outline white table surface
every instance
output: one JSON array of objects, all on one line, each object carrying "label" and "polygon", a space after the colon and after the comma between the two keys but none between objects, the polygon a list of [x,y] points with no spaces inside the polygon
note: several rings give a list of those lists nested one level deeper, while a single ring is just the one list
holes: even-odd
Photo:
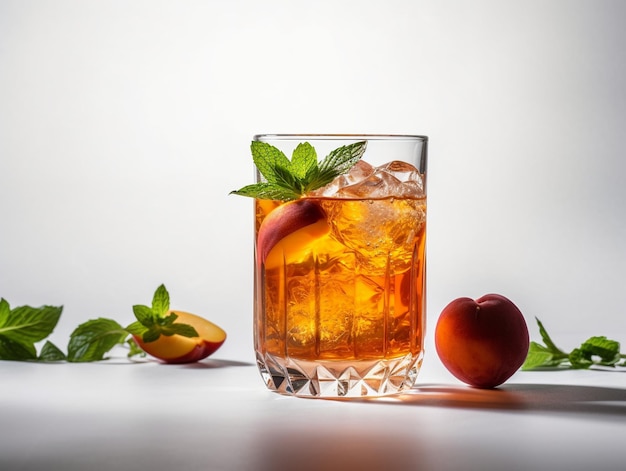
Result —
[{"label": "white table surface", "polygon": [[451,376],[432,355],[425,362],[417,385],[410,393],[376,400],[325,400],[284,397],[265,389],[252,359],[234,360],[218,356],[190,365],[165,365],[150,361],[132,364],[120,356],[104,362],[88,364],[44,364],[0,362],[0,470],[204,470],[208,471],[355,470],[621,470],[626,468],[626,374],[618,371],[597,371],[519,372],[497,390],[481,390],[465,387]]}]

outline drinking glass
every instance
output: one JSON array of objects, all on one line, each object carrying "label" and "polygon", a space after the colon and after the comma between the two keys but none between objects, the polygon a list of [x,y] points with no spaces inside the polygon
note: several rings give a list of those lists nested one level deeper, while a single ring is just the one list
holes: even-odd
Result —
[{"label": "drinking glass", "polygon": [[[259,370],[267,387],[282,394],[309,397],[348,397],[379,396],[403,392],[414,385],[423,359],[426,307],[426,189],[427,137],[418,135],[374,135],[265,134],[254,136],[254,141],[268,143],[289,157],[299,144],[308,143],[314,147],[319,161],[336,149],[364,141],[366,151],[352,168],[328,184],[293,201],[255,199],[254,345]],[[256,183],[266,181],[257,168]]]}]

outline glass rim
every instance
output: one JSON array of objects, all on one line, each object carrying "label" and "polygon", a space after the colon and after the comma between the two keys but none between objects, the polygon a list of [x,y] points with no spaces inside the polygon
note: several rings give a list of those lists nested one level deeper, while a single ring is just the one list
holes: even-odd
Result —
[{"label": "glass rim", "polygon": [[286,133],[262,133],[253,135],[253,140],[257,141],[262,140],[286,140],[284,141],[310,139],[321,140],[359,140],[402,141],[419,141],[424,142],[428,141],[428,136],[415,134],[380,134],[374,133],[352,134],[341,134],[331,133],[327,134],[319,133],[300,133],[296,134]]}]

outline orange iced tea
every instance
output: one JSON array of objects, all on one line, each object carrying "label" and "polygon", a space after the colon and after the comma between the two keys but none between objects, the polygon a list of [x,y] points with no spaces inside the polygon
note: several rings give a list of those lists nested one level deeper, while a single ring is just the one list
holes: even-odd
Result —
[{"label": "orange iced tea", "polygon": [[427,137],[418,135],[344,134],[266,134],[254,136],[250,148],[256,172],[256,181],[230,193],[255,199],[254,342],[258,368],[267,387],[283,394],[314,397],[344,397],[377,396],[402,392],[414,384],[422,362],[425,321],[425,270]]},{"label": "orange iced tea", "polygon": [[[283,393],[310,396],[374,395],[398,392],[412,385],[422,360],[425,317],[425,255],[426,197],[423,188],[410,187],[414,182],[396,182],[396,188],[389,190],[393,196],[384,196],[387,189],[378,189],[380,177],[376,177],[355,189],[351,182],[344,183],[353,191],[331,190],[316,192],[295,202],[256,200],[255,345],[260,371],[269,387]],[[261,224],[275,211],[281,217],[274,217],[271,249],[266,248],[268,237],[259,235]],[[361,161],[354,171],[371,174],[375,169]],[[384,167],[399,168],[401,174],[407,173],[406,163],[393,162]],[[418,180],[423,177],[416,170],[409,167]],[[337,192],[338,196],[324,196]]]}]

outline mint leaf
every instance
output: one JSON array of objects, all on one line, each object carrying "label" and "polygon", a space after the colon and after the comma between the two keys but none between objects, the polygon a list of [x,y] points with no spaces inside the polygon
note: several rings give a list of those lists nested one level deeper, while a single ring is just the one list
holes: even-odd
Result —
[{"label": "mint leaf", "polygon": [[581,349],[578,348],[571,351],[569,355],[569,361],[571,365],[571,368],[576,369],[587,369],[592,366],[593,362]]},{"label": "mint leaf", "polygon": [[11,309],[8,302],[3,297],[0,301],[0,360],[29,361],[38,359],[35,344],[49,336],[56,326],[62,311],[63,307],[45,306],[37,308],[26,306],[22,306]]},{"label": "mint leaf", "polygon": [[338,176],[349,171],[351,167],[355,165],[365,152],[367,141],[363,141],[340,147],[332,151],[319,164],[317,160],[317,154],[313,146],[309,142],[300,143],[294,150],[290,161],[281,150],[267,143],[256,141],[252,141],[251,148],[254,164],[265,181],[255,184],[245,186],[238,190],[230,191],[233,194],[261,199],[268,199],[286,201],[297,199],[329,183]]},{"label": "mint leaf", "polygon": [[296,199],[300,196],[292,190],[290,190],[273,183],[262,182],[245,186],[241,189],[232,191],[231,194],[261,199],[286,201]]},{"label": "mint leaf", "polygon": [[300,180],[292,173],[290,169],[285,168],[281,167],[275,167],[275,174],[276,180],[275,184],[287,191],[292,191],[295,196],[298,197],[302,194],[302,184]]},{"label": "mint leaf", "polygon": [[254,164],[261,174],[269,183],[277,183],[276,168],[289,169],[290,165],[291,165],[284,153],[277,148],[267,143],[258,141],[253,141],[251,144],[251,150]]},{"label": "mint leaf", "polygon": [[149,328],[147,327],[139,321],[136,321],[126,327],[125,330],[129,333],[133,335],[140,336],[141,338],[145,332],[149,330]]},{"label": "mint leaf", "polygon": [[598,336],[590,338],[581,345],[579,349],[576,349],[576,354],[575,358],[578,362],[586,364],[589,362],[593,365],[594,364],[605,366],[614,366],[619,363],[621,358],[620,351],[620,344],[615,341],[607,339],[605,336]]},{"label": "mint leaf", "polygon": [[163,327],[171,326],[179,316],[175,313],[173,312],[165,316],[158,318],[157,319],[157,324]]},{"label": "mint leaf", "polygon": [[351,167],[355,165],[365,152],[367,144],[366,140],[341,147],[332,151],[321,163],[319,167],[322,172],[330,170],[335,172],[339,175],[348,171]]},{"label": "mint leaf", "polygon": [[330,153],[310,175],[308,184],[305,190],[307,192],[320,188],[330,183],[338,176],[349,171],[361,158],[366,149],[367,141],[362,141],[336,149]]},{"label": "mint leaf", "polygon": [[[125,330],[129,333],[140,338],[145,342],[151,342],[156,340],[161,336],[162,327],[160,326],[157,318],[151,315],[148,322],[144,322],[141,320],[136,321],[127,326]],[[149,313],[153,313],[151,309]],[[139,306],[134,306],[135,308]]]},{"label": "mint leaf", "polygon": [[312,170],[313,168],[317,167],[317,154],[313,146],[307,142],[299,144],[295,149],[292,156],[291,167],[293,173],[295,177],[302,180],[306,178]]},{"label": "mint leaf", "polygon": [[116,345],[124,342],[128,333],[123,327],[114,320],[102,318],[98,318],[86,322],[78,326],[71,335],[68,345],[68,351],[67,360],[70,362],[84,362],[99,361],[105,359],[105,355]]},{"label": "mint leaf", "polygon": [[153,327],[147,330],[141,335],[143,342],[148,343],[153,342],[159,339],[163,332],[163,330],[157,326],[153,326]]},{"label": "mint leaf", "polygon": [[0,335],[13,341],[25,344],[31,344],[43,340],[53,331],[57,324],[63,308],[51,306],[43,306],[39,308],[35,308],[28,306],[16,307],[10,311],[8,303],[3,299],[3,305],[0,312]]},{"label": "mint leaf", "polygon": [[195,328],[190,325],[182,323],[176,323],[175,320],[178,316],[172,313],[171,315],[161,319],[151,327],[147,328],[139,323],[137,322],[130,325],[126,328],[128,332],[141,338],[143,342],[147,343],[155,341],[162,335],[166,336],[179,335],[187,337],[198,337],[199,335]]},{"label": "mint leaf", "polygon": [[168,312],[170,304],[170,300],[168,291],[162,283],[157,289],[154,294],[152,304],[152,308],[153,314],[157,317],[164,315]]},{"label": "mint leaf", "polygon": [[155,322],[155,316],[153,312],[153,309],[147,306],[143,305],[134,305],[132,309],[135,316],[140,324],[146,327],[151,327]]},{"label": "mint leaf", "polygon": [[567,354],[557,347],[554,343],[544,327],[540,320],[536,318],[536,321],[538,325],[541,337],[549,351],[550,351],[560,357],[567,357]]},{"label": "mint leaf", "polygon": [[10,313],[10,306],[8,302],[4,298],[0,298],[0,325],[2,325],[4,319],[8,318],[8,317]]},{"label": "mint leaf", "polygon": [[55,345],[51,341],[46,341],[38,357],[38,361],[51,362],[62,361],[66,359],[66,355]]},{"label": "mint leaf", "polygon": [[590,338],[581,345],[581,350],[592,359],[599,356],[600,360],[596,363],[606,366],[612,366],[618,363],[621,359],[620,352],[620,344],[616,341],[608,339],[604,336],[596,336]]},{"label": "mint leaf", "polygon": [[8,360],[19,361],[36,360],[37,356],[35,347],[32,343],[28,344],[20,343],[0,335],[0,360]]},{"label": "mint leaf", "polygon": [[186,337],[198,337],[199,335],[195,328],[191,325],[180,323],[176,323],[169,326],[162,328],[162,335],[170,336],[173,335],[180,335]]},{"label": "mint leaf", "polygon": [[528,354],[526,359],[522,366],[522,370],[530,370],[548,366],[554,366],[553,353],[547,348],[535,342],[533,340],[530,344]]}]

